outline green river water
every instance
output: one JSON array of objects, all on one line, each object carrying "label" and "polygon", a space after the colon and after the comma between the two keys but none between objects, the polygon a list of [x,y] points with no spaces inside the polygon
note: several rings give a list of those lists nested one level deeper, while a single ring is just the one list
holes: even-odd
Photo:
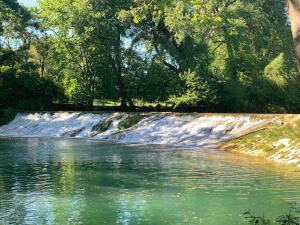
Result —
[{"label": "green river water", "polygon": [[300,176],[295,172],[287,174],[271,165],[266,166],[262,163],[251,158],[237,158],[228,154],[215,151],[174,149],[158,146],[148,146],[144,147],[107,144],[83,140],[45,139],[32,138],[26,139],[5,139],[0,139],[0,224],[81,224],[85,225],[94,224],[173,224],[190,224],[223,225],[246,224],[241,215],[250,208],[255,214],[264,215],[272,218],[288,210],[288,203],[293,202],[300,203]]}]

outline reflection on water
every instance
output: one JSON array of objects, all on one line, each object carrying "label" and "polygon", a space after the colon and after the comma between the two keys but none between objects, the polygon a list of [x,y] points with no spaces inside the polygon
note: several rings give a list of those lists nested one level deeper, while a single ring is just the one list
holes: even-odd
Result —
[{"label": "reflection on water", "polygon": [[226,225],[243,224],[241,214],[249,209],[261,214],[272,217],[286,211],[289,202],[300,202],[300,176],[288,176],[274,169],[270,170],[260,166],[239,163],[231,159],[225,154],[196,150],[168,149],[160,147],[134,147],[104,144],[94,142],[74,140],[28,139],[0,139],[0,224],[178,224],[201,224],[212,225],[221,224]]}]

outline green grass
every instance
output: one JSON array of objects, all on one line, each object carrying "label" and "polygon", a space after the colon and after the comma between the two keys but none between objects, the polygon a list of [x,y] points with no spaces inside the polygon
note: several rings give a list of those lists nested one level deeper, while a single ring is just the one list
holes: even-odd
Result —
[{"label": "green grass", "polygon": [[252,150],[256,151],[259,155],[267,157],[283,149],[287,146],[282,145],[276,146],[274,145],[281,139],[289,139],[289,142],[293,149],[300,149],[300,118],[290,120],[289,122],[287,119],[283,124],[270,124],[265,127],[265,129],[252,133],[236,139],[230,141],[222,146],[221,149],[228,149],[235,152],[240,152]]},{"label": "green grass", "polygon": [[[136,107],[157,107],[159,105],[163,107],[172,107],[172,104],[164,102],[147,102],[140,100],[134,100],[133,102]],[[120,106],[121,104],[121,102],[117,101],[105,101],[95,100],[94,102],[94,106],[112,107],[116,106]]]},{"label": "green grass", "polygon": [[110,101],[105,101],[95,100],[94,102],[94,106],[100,106],[109,107],[120,106],[120,102]]},{"label": "green grass", "polygon": [[118,127],[118,129],[123,130],[123,129],[127,129],[135,125],[139,122],[141,121],[142,117],[140,114],[133,114],[135,115],[130,115],[126,118],[119,122]]}]

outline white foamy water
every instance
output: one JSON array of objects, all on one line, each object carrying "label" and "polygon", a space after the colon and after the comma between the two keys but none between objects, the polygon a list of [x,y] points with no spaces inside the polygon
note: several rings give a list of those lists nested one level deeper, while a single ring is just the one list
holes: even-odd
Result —
[{"label": "white foamy water", "polygon": [[[134,126],[126,130],[118,130],[118,123],[130,115],[126,113],[105,113],[101,114],[91,113],[78,113],[59,112],[55,113],[46,113],[18,114],[14,120],[8,124],[0,127],[0,136],[21,137],[54,137],[77,138],[83,138],[97,140],[105,140],[128,144],[159,144],[183,147],[210,147],[215,146],[239,135],[248,130],[266,122],[266,120],[254,118],[247,116],[213,115],[205,116],[199,115],[151,114],[146,114],[140,122]],[[101,132],[99,126],[109,118],[113,121],[106,131]]]}]

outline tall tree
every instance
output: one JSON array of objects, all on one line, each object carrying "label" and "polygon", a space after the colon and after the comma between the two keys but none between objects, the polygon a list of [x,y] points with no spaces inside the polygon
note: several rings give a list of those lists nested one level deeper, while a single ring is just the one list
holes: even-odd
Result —
[{"label": "tall tree", "polygon": [[15,0],[0,0],[0,82],[0,111],[4,108],[11,107],[24,110],[25,109],[39,110],[46,106],[50,105],[55,100],[59,99],[56,97],[63,96],[61,91],[52,80],[40,77],[38,74],[38,64],[33,61],[30,56],[30,48],[32,41],[33,35],[31,31],[35,28],[32,20],[33,18],[29,11]]},{"label": "tall tree", "polygon": [[130,28],[131,24],[121,20],[118,17],[118,12],[125,9],[129,9],[132,4],[132,0],[91,0],[91,2],[95,11],[102,14],[101,20],[97,21],[100,22],[95,26],[99,27],[99,32],[97,33],[97,37],[100,45],[104,45],[106,49],[103,53],[109,66],[108,66],[111,70],[111,75],[115,78],[116,82],[116,86],[121,104],[123,106],[133,105],[132,101],[129,94],[127,91],[125,80],[124,78],[126,73],[126,66],[128,66],[125,62],[127,57],[126,54],[125,42],[130,40],[126,40],[126,33]]},{"label": "tall tree", "polygon": [[293,38],[294,43],[296,51],[296,55],[297,59],[299,72],[300,72],[300,0],[288,0],[289,15],[290,17],[291,27]]},{"label": "tall tree", "polygon": [[71,2],[67,0],[57,1],[42,0],[40,3],[40,10],[42,11],[37,13],[41,20],[42,26],[52,34],[53,43],[59,52],[63,53],[69,64],[69,68],[68,75],[70,75],[65,83],[66,86],[75,86],[74,90],[74,98],[77,102],[88,105],[92,108],[97,92],[97,86],[101,85],[101,81],[103,60],[103,54],[104,46],[98,44],[97,37],[94,36],[99,29],[97,22],[101,19],[102,15],[101,13],[97,13],[92,7],[91,2],[88,0],[81,1],[77,0]]}]

